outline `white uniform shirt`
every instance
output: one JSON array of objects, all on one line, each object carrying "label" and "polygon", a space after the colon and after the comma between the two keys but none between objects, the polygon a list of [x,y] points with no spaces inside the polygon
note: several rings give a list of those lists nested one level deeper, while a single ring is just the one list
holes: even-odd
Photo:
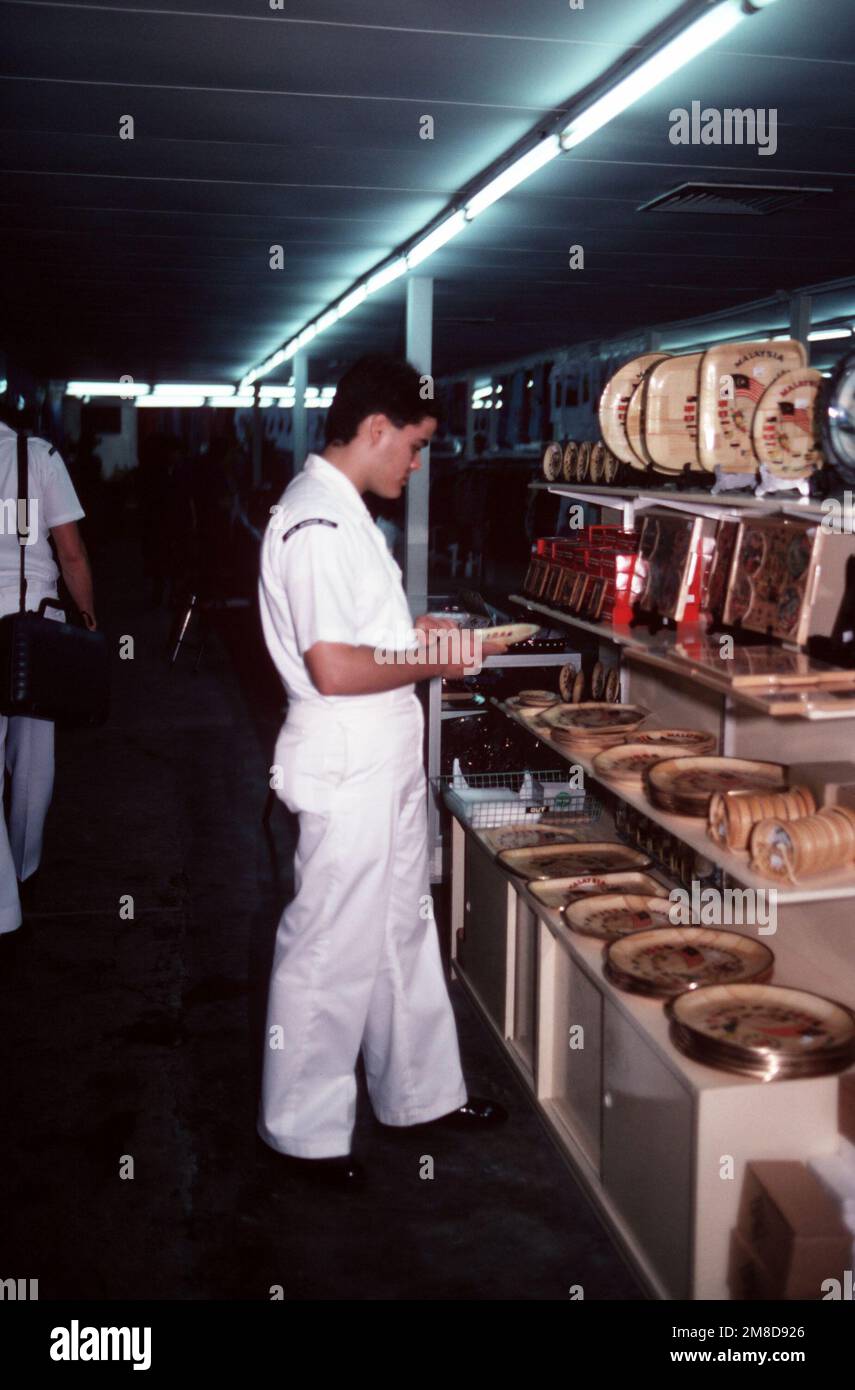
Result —
[{"label": "white uniform shirt", "polygon": [[[24,546],[27,587],[26,607],[36,609],[43,597],[56,594],[59,570],[49,543],[49,532],[52,527],[81,519],[85,515],[66,467],[60,455],[44,439],[30,438],[28,445],[28,497],[30,501],[30,521],[35,539]],[[17,439],[15,431],[0,422],[0,616],[18,610],[20,558],[16,524],[17,508]],[[56,616],[55,610],[48,610],[48,616]]]},{"label": "white uniform shirt", "polygon": [[322,696],[314,685],[302,658],[315,643],[324,642],[402,650],[418,645],[401,579],[402,573],[358,491],[343,472],[318,455],[309,454],[302,472],[290,482],[272,515],[262,543],[259,589],[260,610],[266,643],[291,700],[321,707],[379,710],[385,702],[412,701],[412,683],[397,690],[364,695]]}]

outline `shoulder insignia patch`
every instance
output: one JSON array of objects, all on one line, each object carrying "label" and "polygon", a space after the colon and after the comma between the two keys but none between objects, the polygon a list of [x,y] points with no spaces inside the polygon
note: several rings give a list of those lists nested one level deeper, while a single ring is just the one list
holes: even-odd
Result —
[{"label": "shoulder insignia patch", "polygon": [[48,456],[50,456],[56,453],[56,448],[55,446],[51,446],[48,451]]},{"label": "shoulder insignia patch", "polygon": [[320,525],[337,528],[339,523],[323,518],[310,518],[297,523],[284,533],[282,538],[283,542],[295,533],[305,527],[316,525]]}]

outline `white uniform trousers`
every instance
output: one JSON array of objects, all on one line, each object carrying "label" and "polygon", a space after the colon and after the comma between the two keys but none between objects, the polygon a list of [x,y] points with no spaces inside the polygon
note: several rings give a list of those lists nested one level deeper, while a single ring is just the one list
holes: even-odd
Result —
[{"label": "white uniform trousers", "polygon": [[0,819],[0,933],[12,932],[21,925],[22,917],[18,889],[18,879],[25,880],[38,868],[41,859],[44,823],[51,801],[54,779],[54,722],[20,716],[0,716],[0,767],[4,766],[9,780],[10,803],[8,823],[5,816]]},{"label": "white uniform trousers", "polygon": [[278,929],[269,995],[259,1133],[274,1149],[300,1157],[334,1157],[350,1152],[356,1106],[355,1066],[361,1046],[372,1107],[379,1121],[397,1127],[428,1121],[458,1108],[467,1098],[453,1013],[443,972],[429,890],[425,779],[422,764],[423,713],[415,694],[401,691],[367,715],[356,709],[341,716],[326,709],[292,710],[277,743],[275,765],[282,768],[281,798],[300,815],[300,836],[295,861],[296,896],[284,911]]}]

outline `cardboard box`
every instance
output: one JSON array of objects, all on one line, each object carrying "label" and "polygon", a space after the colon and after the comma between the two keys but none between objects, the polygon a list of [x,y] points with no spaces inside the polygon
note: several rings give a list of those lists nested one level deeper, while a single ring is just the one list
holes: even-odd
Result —
[{"label": "cardboard box", "polygon": [[841,1134],[849,1141],[855,1143],[855,1073],[850,1072],[840,1077],[838,1096],[838,1128]]},{"label": "cardboard box", "polygon": [[731,1236],[728,1270],[728,1285],[732,1299],[739,1301],[766,1301],[780,1298],[775,1281],[762,1263],[754,1250],[737,1229],[733,1229]]},{"label": "cardboard box", "polygon": [[823,1280],[841,1277],[851,1260],[852,1237],[843,1222],[838,1207],[806,1165],[793,1161],[756,1161],[748,1164],[740,1203],[738,1229],[771,1282],[774,1290],[768,1297],[813,1299],[819,1297]]}]

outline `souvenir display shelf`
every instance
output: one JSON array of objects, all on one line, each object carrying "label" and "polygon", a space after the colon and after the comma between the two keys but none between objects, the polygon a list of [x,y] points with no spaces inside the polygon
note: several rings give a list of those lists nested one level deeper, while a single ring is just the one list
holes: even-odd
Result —
[{"label": "souvenir display shelf", "polygon": [[665,487],[648,490],[617,486],[604,487],[582,484],[549,483],[544,481],[530,483],[529,487],[590,504],[621,511],[625,528],[632,528],[635,515],[651,507],[668,507],[698,515],[717,517],[728,514],[736,516],[752,513],[772,516],[777,515],[821,522],[827,514],[818,501],[770,496],[758,497],[751,493],[729,492],[715,495],[706,491],[683,491]]},{"label": "souvenir display shelf", "polygon": [[[767,1082],[693,1061],[675,1048],[662,1001],[623,991],[603,975],[603,942],[569,931],[558,911],[547,907],[497,861],[477,830],[452,819],[450,950],[455,974],[503,1047],[561,1150],[653,1295],[669,1299],[728,1299],[728,1252],[747,1164],[757,1159],[807,1159],[837,1150],[837,1075]],[[585,621],[515,594],[512,602],[556,627],[591,635],[602,664],[620,667],[621,699],[652,711],[644,727],[691,727],[716,735],[722,754],[793,763],[855,759],[847,734],[851,726],[836,718],[772,718],[750,692],[696,671],[688,661],[647,652],[650,633]],[[628,803],[719,868],[723,888],[776,889],[777,929],[767,935],[748,923],[727,927],[770,945],[775,957],[772,983],[803,988],[855,1008],[855,869],[822,874],[797,884],[773,883],[750,870],[747,855],[722,850],[708,837],[705,820],[673,815],[651,805],[643,791],[594,777],[590,757],[559,746],[526,715],[496,701],[506,714],[570,763],[578,764],[607,804]],[[704,510],[716,516],[746,509],[820,519],[818,507],[761,499],[552,485],[552,490],[624,515],[642,504]],[[568,1029],[583,1026],[586,1046],[577,1052],[569,1046]],[[732,1160],[732,1177],[721,1176],[724,1159]],[[600,821],[589,838],[607,839]]]}]

